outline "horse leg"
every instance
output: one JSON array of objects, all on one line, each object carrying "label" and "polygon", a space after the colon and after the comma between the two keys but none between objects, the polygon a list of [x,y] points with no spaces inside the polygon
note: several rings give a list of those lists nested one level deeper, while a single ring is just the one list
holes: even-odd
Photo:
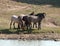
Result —
[{"label": "horse leg", "polygon": [[31,26],[31,28],[34,28],[34,23],[32,21]]},{"label": "horse leg", "polygon": [[31,26],[31,22],[29,25],[29,29],[33,28]]},{"label": "horse leg", "polygon": [[28,31],[29,27],[27,24],[27,29]]},{"label": "horse leg", "polygon": [[11,29],[12,21],[11,21],[10,25],[10,29]]},{"label": "horse leg", "polygon": [[20,24],[18,22],[18,29],[20,29]]},{"label": "horse leg", "polygon": [[33,28],[33,23],[31,23],[31,28]]},{"label": "horse leg", "polygon": [[37,22],[36,24],[36,29],[37,27]]},{"label": "horse leg", "polygon": [[34,27],[34,22],[33,24],[33,29]]},{"label": "horse leg", "polygon": [[15,30],[15,21],[13,24]]},{"label": "horse leg", "polygon": [[41,29],[41,22],[38,22],[38,30]]},{"label": "horse leg", "polygon": [[40,23],[40,26],[39,26],[41,30],[41,21]]}]

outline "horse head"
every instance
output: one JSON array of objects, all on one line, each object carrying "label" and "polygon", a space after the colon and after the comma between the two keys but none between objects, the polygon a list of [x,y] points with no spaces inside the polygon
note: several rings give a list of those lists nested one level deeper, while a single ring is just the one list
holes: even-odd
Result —
[{"label": "horse head", "polygon": [[46,14],[47,13],[42,13],[43,18],[45,18]]},{"label": "horse head", "polygon": [[45,18],[46,14],[47,13],[39,13],[34,16],[37,16],[42,19]]}]

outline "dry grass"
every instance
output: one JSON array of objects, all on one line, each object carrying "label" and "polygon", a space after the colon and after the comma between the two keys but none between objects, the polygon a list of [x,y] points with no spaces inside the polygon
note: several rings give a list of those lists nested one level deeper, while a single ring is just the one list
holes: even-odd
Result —
[{"label": "dry grass", "polygon": [[[48,25],[48,23],[52,23],[52,24],[55,24],[53,23],[54,22],[57,24],[55,26],[60,26],[60,8],[59,7],[52,7],[52,5],[49,4],[45,4],[45,5],[34,5],[34,4],[21,3],[21,2],[12,1],[12,0],[0,0],[0,27],[1,29],[5,29],[5,28],[7,29],[7,28],[9,28],[10,19],[13,14],[20,15],[20,14],[28,14],[31,13],[33,11],[35,12],[35,14],[41,12],[42,13],[42,12],[45,12],[46,13],[46,21],[41,22],[45,24],[45,26],[44,27],[46,27],[46,23]],[[58,29],[60,27],[56,28],[56,32],[57,30],[60,30],[60,29]],[[53,31],[55,28],[53,28]],[[43,30],[45,30],[44,28]],[[46,30],[48,30],[47,28]],[[48,28],[48,27],[47,27]],[[51,28],[52,29],[52,28]],[[49,30],[50,30],[50,29]]]}]

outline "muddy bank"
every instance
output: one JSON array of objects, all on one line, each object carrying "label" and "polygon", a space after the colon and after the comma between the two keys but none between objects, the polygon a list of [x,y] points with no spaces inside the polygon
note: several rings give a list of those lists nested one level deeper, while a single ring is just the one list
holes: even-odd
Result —
[{"label": "muddy bank", "polygon": [[60,34],[54,33],[42,33],[38,34],[0,34],[0,39],[16,39],[29,40],[60,40]]}]

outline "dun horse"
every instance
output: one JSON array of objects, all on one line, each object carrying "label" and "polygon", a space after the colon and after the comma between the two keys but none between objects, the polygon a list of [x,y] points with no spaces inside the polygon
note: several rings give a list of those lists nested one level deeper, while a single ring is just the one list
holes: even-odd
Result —
[{"label": "dun horse", "polygon": [[23,24],[22,20],[20,16],[13,15],[11,18],[10,28],[11,30],[11,27],[12,23],[15,29],[15,23],[16,23],[20,24],[18,26],[18,29],[20,25],[20,28]]}]

